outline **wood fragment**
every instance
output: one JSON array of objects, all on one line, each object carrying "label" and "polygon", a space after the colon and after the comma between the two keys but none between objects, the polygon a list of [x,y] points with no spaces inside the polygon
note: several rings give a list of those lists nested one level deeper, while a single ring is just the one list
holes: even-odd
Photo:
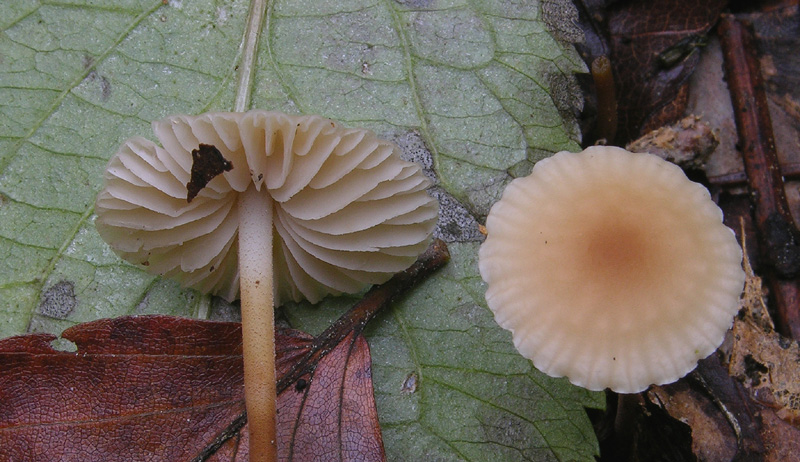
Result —
[{"label": "wood fragment", "polygon": [[724,57],[725,76],[730,89],[739,139],[749,186],[753,194],[756,223],[767,259],[775,274],[770,280],[777,306],[779,330],[785,335],[796,339],[800,338],[800,290],[796,279],[800,273],[800,234],[791,216],[785,194],[782,174],[777,156],[764,84],[750,29],[731,15],[723,15],[718,28]]}]

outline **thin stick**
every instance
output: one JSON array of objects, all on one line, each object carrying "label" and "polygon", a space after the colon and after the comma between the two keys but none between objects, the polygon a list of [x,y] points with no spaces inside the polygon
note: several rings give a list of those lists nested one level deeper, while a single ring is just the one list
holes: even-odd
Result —
[{"label": "thin stick", "polygon": [[272,254],[272,200],[265,190],[257,191],[252,184],[240,197],[238,206],[239,220],[239,262],[242,326],[245,400],[248,419],[250,461],[275,461],[277,457],[276,444],[276,393]]},{"label": "thin stick", "polygon": [[450,257],[446,242],[436,238],[429,247],[411,267],[402,272],[398,273],[385,283],[370,289],[363,299],[356,304],[323,332],[315,338],[308,352],[294,364],[292,368],[280,379],[277,387],[281,392],[304,375],[313,370],[325,355],[336,347],[346,337],[355,331],[359,335],[366,325],[379,311],[405,292],[448,262]]}]

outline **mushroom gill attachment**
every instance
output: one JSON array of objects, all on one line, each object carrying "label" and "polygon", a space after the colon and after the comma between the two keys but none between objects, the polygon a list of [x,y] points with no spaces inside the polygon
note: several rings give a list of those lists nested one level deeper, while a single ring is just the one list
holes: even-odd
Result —
[{"label": "mushroom gill attachment", "polygon": [[635,154],[616,147],[591,147],[580,153],[561,152],[536,164],[530,176],[513,180],[487,217],[488,237],[479,250],[479,270],[488,287],[485,298],[499,325],[511,331],[516,348],[542,371],[554,377],[566,376],[572,383],[593,390],[608,388],[621,393],[640,392],[652,384],[670,383],[685,375],[719,346],[737,311],[744,282],[741,250],[732,231],[722,224],[722,213],[703,186],[690,181],[678,167],[649,154]]},{"label": "mushroom gill attachment", "polygon": [[[367,130],[342,127],[336,122],[317,116],[296,116],[258,110],[241,113],[208,113],[196,116],[175,115],[152,124],[161,146],[143,138],[128,139],[109,163],[96,205],[98,231],[120,256],[150,272],[173,278],[187,286],[231,300],[238,296],[239,276],[237,265],[239,210],[237,197],[251,186],[273,203],[275,303],[304,299],[316,302],[326,295],[357,292],[369,284],[380,283],[411,265],[428,244],[438,213],[438,205],[426,192],[429,182],[416,164],[400,159],[399,148]],[[193,154],[199,150],[218,152],[233,167],[197,184],[192,178]],[[187,184],[193,189],[187,202]]]}]

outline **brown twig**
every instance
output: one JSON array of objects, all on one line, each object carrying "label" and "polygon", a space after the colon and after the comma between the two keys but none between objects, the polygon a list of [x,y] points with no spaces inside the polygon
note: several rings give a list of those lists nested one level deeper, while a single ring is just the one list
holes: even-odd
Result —
[{"label": "brown twig", "polygon": [[800,234],[791,216],[785,194],[781,171],[777,156],[766,95],[751,30],[730,15],[723,15],[718,28],[722,46],[726,79],[730,90],[739,140],[739,146],[743,156],[749,186],[752,192],[755,208],[755,221],[767,260],[776,277],[769,278],[776,301],[779,330],[786,335],[800,340],[800,308],[797,303],[800,293],[796,279],[800,272]]},{"label": "brown twig", "polygon": [[449,261],[450,256],[446,244],[437,238],[431,245],[419,258],[416,263],[406,270],[397,274],[384,284],[372,288],[361,300],[318,336],[314,340],[308,352],[282,377],[278,380],[277,389],[279,394],[288,387],[310,371],[330,351],[352,332],[360,333],[369,321],[383,308],[400,295]]},{"label": "brown twig", "polygon": [[[709,176],[708,179],[709,183],[718,186],[734,186],[746,184],[748,179],[745,171],[739,171],[721,175]],[[785,180],[795,180],[800,179],[800,163],[796,162],[790,163],[780,163],[780,170]]]}]

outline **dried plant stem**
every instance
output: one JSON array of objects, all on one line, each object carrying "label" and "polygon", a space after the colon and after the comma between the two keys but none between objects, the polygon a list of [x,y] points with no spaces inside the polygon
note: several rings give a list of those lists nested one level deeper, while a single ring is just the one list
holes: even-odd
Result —
[{"label": "dried plant stem", "polygon": [[252,79],[254,74],[257,48],[266,10],[267,0],[252,0],[248,18],[247,27],[243,38],[241,54],[242,58],[238,67],[239,74],[238,75],[236,98],[234,104],[234,111],[239,112],[247,111],[250,105],[250,96],[252,85]]},{"label": "dried plant stem", "polygon": [[781,168],[778,162],[768,105],[764,85],[751,31],[731,15],[723,15],[718,28],[724,57],[725,73],[730,90],[741,150],[743,155],[748,182],[755,202],[755,222],[769,263],[776,275],[768,280],[773,290],[777,307],[779,329],[783,334],[796,339],[800,338],[800,289],[797,278],[800,273],[800,235],[789,210],[785,194]]},{"label": "dried plant stem", "polygon": [[240,197],[238,205],[239,221],[239,261],[242,325],[245,400],[248,419],[250,461],[275,461],[277,457],[276,432],[276,409],[277,397],[276,390],[273,293],[272,242],[273,225],[272,220],[272,200],[265,190],[259,191],[252,184]]}]

